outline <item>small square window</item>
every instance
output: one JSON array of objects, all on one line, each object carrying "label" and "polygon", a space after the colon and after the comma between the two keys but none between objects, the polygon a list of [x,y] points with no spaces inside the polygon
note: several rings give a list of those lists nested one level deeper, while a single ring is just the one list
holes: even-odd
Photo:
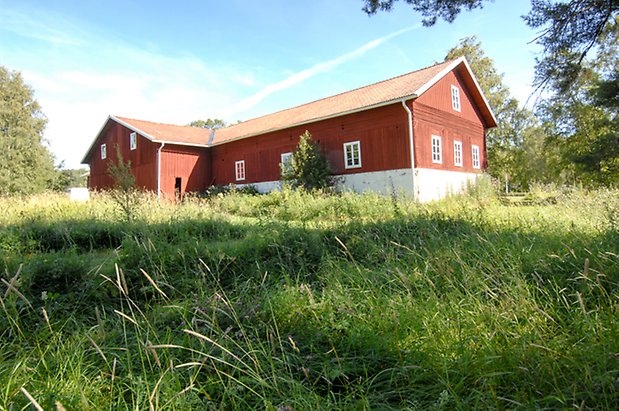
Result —
[{"label": "small square window", "polygon": [[458,87],[453,85],[451,87],[451,92],[452,106],[453,110],[459,112],[461,111],[460,96],[460,91]]},{"label": "small square window", "polygon": [[344,153],[345,167],[346,169],[357,168],[361,168],[361,158],[360,141],[353,141],[355,142],[344,143]]},{"label": "small square window", "polygon": [[236,161],[235,164],[235,176],[237,181],[245,180],[246,174],[245,166],[245,162],[246,161],[242,160],[240,161]]},{"label": "small square window", "polygon": [[106,145],[107,144],[102,144],[100,150],[101,148],[101,159],[104,160],[107,158]]},{"label": "small square window", "polygon": [[281,155],[280,168],[281,173],[284,174],[289,172],[292,170],[293,162],[293,155],[290,151],[286,153],[282,153]]},{"label": "small square window", "polygon": [[432,138],[432,162],[434,163],[441,164],[442,162],[441,138],[442,137],[433,135]]},{"label": "small square window", "polygon": [[135,150],[137,147],[137,134],[136,132],[132,132],[130,135],[130,150]]},{"label": "small square window", "polygon": [[458,141],[454,141],[454,165],[457,166],[462,166],[462,142]]},{"label": "small square window", "polygon": [[480,151],[479,146],[475,145],[472,145],[472,162],[473,168],[479,169],[480,167]]}]

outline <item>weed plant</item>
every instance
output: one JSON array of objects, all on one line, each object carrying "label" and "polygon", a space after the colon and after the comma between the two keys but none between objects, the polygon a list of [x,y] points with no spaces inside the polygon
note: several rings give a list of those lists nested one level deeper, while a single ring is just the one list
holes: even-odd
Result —
[{"label": "weed plant", "polygon": [[284,190],[266,195],[253,195],[236,192],[190,199],[182,204],[158,204],[153,196],[143,195],[140,210],[129,224],[116,214],[114,201],[101,193],[87,203],[73,203],[58,195],[0,198],[0,378],[0,409],[175,409],[488,409],[619,409],[619,192],[554,191],[551,200],[522,206],[504,205],[483,189],[423,206],[396,195],[389,198],[367,194],[320,195]]}]

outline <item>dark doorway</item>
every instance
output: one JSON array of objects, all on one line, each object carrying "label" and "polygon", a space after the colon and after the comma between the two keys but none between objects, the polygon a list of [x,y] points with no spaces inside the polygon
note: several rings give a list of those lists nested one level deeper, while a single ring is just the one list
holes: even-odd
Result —
[{"label": "dark doorway", "polygon": [[180,177],[176,177],[175,182],[175,195],[176,201],[181,201],[182,199],[182,178]]}]

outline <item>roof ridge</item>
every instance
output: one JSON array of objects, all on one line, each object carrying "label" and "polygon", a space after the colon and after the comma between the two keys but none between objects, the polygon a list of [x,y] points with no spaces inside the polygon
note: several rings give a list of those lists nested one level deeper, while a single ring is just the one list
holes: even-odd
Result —
[{"label": "roof ridge", "polygon": [[284,112],[291,110],[296,109],[325,100],[333,98],[377,85],[416,73],[421,71],[428,70],[443,64],[452,63],[459,59],[451,59],[415,70],[369,84],[324,97],[308,102],[269,113],[242,121],[221,129],[219,130],[229,129],[247,122]]},{"label": "roof ridge", "polygon": [[198,129],[211,130],[213,129],[211,129],[203,127],[199,127],[188,125],[182,125],[170,123],[165,123],[147,120],[145,120],[116,115],[112,115],[113,118],[115,118],[123,120],[136,121],[148,123],[152,124],[168,126],[181,127],[185,127]]}]

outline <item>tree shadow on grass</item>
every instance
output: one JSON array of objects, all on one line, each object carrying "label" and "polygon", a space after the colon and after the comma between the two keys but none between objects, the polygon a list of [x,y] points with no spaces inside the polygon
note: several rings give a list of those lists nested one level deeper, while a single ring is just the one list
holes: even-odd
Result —
[{"label": "tree shadow on grass", "polygon": [[[436,284],[460,282],[466,287],[464,274],[476,273],[500,284],[502,276],[508,279],[515,273],[540,286],[547,282],[581,291],[574,280],[582,274],[607,288],[608,293],[616,292],[619,279],[619,235],[611,230],[588,236],[575,232],[545,234],[493,228],[482,224],[436,214],[369,223],[351,222],[329,230],[301,227],[278,221],[257,224],[237,223],[214,219],[189,219],[169,223],[149,224],[138,222],[132,224],[66,220],[53,223],[33,222],[5,227],[0,233],[5,278],[22,263],[26,274],[31,264],[38,265],[40,274],[45,272],[45,260],[56,267],[49,272],[62,272],[63,254],[73,268],[65,270],[68,277],[76,275],[75,262],[80,256],[87,262],[94,253],[115,250],[120,268],[136,282],[135,290],[148,285],[140,270],[144,270],[156,280],[162,278],[171,288],[184,292],[192,288],[191,281],[208,277],[226,287],[251,278],[262,278],[266,272],[276,281],[279,274],[307,282],[321,281],[316,274],[329,262],[348,261],[367,271],[379,270],[383,267],[428,271],[435,277]],[[76,279],[64,279],[53,292],[69,292]],[[32,284],[35,293],[44,291],[45,286]]]},{"label": "tree shadow on grass", "polygon": [[[182,300],[193,294],[223,292],[233,301],[261,303],[262,313],[251,317],[239,316],[237,326],[259,330],[276,325],[285,342],[287,335],[296,345],[281,344],[291,362],[281,370],[321,396],[329,394],[348,407],[366,403],[371,406],[468,407],[483,404],[505,407],[531,400],[550,407],[585,401],[588,406],[607,406],[618,402],[611,389],[617,368],[608,356],[617,349],[608,336],[618,331],[608,322],[616,308],[619,274],[617,232],[609,231],[586,235],[573,231],[544,233],[494,227],[481,221],[474,222],[435,214],[370,223],[352,222],[328,229],[301,227],[283,222],[252,224],[214,220],[184,220],[165,224],[135,225],[64,221],[52,224],[34,223],[5,227],[2,234],[7,282],[17,263],[24,263],[21,290],[39,308],[47,304],[38,295],[49,289],[63,297],[56,301],[67,308],[76,301],[74,293],[86,293],[89,304],[117,307],[118,290],[88,264],[95,252],[112,251],[112,258],[126,277],[130,296],[140,303],[156,306],[159,293],[141,271],[145,271],[173,301]],[[520,315],[518,301],[540,306],[535,318],[550,317],[538,334],[525,335],[519,331],[519,321],[534,321],[530,318],[503,320],[513,299],[513,315]],[[497,324],[495,335],[476,334]],[[113,264],[106,265],[104,274],[113,277]],[[566,295],[573,299],[567,304],[560,302]],[[301,314],[294,317],[292,303]],[[579,373],[591,376],[578,380]]]}]

